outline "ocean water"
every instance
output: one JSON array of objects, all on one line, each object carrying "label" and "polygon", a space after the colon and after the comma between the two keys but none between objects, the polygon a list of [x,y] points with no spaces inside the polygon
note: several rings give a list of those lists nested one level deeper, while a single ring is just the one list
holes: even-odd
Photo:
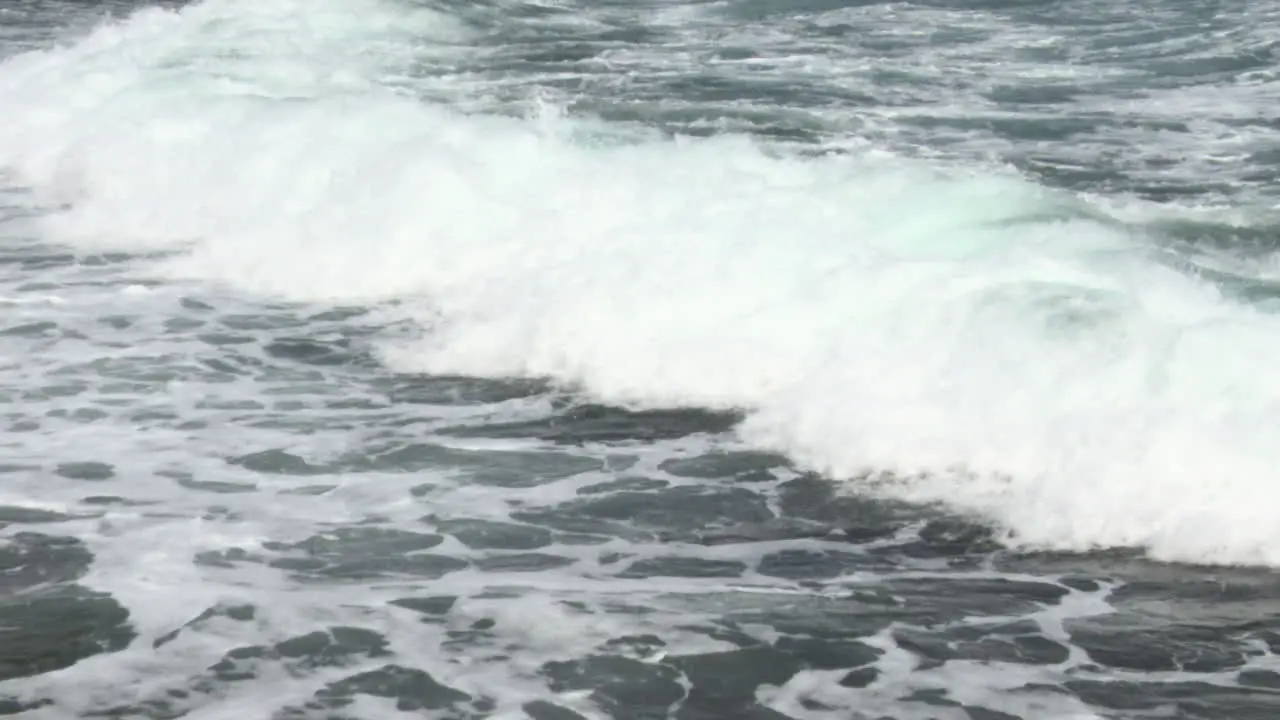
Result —
[{"label": "ocean water", "polygon": [[1280,174],[1280,1],[920,0],[202,0],[168,3],[15,0],[0,5],[0,715],[33,718],[588,720],[1271,720],[1280,714]]}]

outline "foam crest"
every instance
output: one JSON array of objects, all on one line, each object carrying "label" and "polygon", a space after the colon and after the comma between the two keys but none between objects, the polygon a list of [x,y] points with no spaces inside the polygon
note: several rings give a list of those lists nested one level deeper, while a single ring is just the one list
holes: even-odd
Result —
[{"label": "foam crest", "polygon": [[1271,429],[1280,415],[1280,379],[1268,370],[1280,350],[1280,321],[1162,263],[1137,228],[1022,180],[986,171],[962,173],[875,154],[802,160],[732,136],[700,141],[637,140],[607,126],[568,120],[541,122],[464,115],[393,92],[425,34],[460,31],[434,15],[393,23],[400,10],[367,2],[273,3],[208,2],[179,12],[147,11],[62,49],[20,56],[0,67],[0,101],[18,121],[0,136],[0,164],[65,208],[43,226],[48,238],[86,248],[119,247],[181,251],[158,266],[165,274],[300,300],[346,302],[395,301],[424,327],[423,337],[384,345],[389,365],[407,371],[551,376],[614,403],[727,405],[751,411],[742,434],[867,489],[984,514],[1012,530],[1012,540],[1063,548],[1140,544],[1159,557],[1192,561],[1280,564],[1280,530],[1268,515],[1280,496],[1271,474],[1280,457]]}]

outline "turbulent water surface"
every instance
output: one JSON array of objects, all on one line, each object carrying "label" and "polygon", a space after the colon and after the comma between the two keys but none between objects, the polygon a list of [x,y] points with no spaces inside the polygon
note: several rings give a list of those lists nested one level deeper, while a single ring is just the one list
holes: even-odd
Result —
[{"label": "turbulent water surface", "polygon": [[1280,3],[1275,0],[920,0],[211,0],[157,3],[15,0],[0,5],[0,714],[42,718],[893,720],[1273,719],[1280,716],[1280,373]]}]

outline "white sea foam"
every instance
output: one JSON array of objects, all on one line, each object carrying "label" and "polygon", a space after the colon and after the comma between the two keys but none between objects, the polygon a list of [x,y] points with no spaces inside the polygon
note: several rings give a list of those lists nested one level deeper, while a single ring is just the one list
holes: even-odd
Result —
[{"label": "white sea foam", "polygon": [[739,407],[751,411],[741,433],[864,488],[981,513],[1012,530],[1014,540],[1055,547],[1148,546],[1157,557],[1192,561],[1280,564],[1274,425],[1280,417],[1280,382],[1270,365],[1280,353],[1280,321],[1160,263],[1137,227],[1116,222],[1082,202],[985,168],[963,173],[880,154],[800,160],[731,136],[699,141],[628,141],[608,127],[575,120],[535,121],[468,115],[407,97],[387,85],[423,59],[422,43],[445,43],[465,31],[443,17],[375,3],[210,0],[181,11],[148,10],[52,51],[22,55],[0,65],[0,166],[66,209],[41,225],[47,239],[82,247],[177,250],[156,268],[169,277],[225,283],[241,291],[312,301],[401,301],[426,330],[422,339],[384,344],[383,357],[395,369],[497,375],[549,375],[611,402]]}]

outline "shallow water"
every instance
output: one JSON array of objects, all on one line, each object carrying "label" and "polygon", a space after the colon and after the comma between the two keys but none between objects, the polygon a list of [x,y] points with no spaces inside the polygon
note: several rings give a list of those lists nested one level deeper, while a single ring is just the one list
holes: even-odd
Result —
[{"label": "shallow water", "polygon": [[1280,348],[1276,303],[1277,3],[892,3],[657,0],[469,3],[354,0],[209,0],[184,4],[27,2],[0,10],[0,678],[0,712],[35,718],[680,718],[967,720],[1276,717],[1280,534],[1273,520],[1280,390],[1269,361]]}]

